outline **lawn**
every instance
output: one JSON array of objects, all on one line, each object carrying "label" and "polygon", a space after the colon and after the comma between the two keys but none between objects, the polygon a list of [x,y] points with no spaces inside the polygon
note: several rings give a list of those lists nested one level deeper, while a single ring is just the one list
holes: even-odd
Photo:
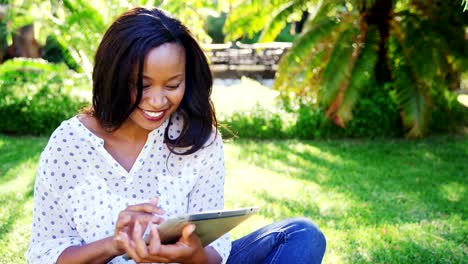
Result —
[{"label": "lawn", "polygon": [[[468,263],[468,204],[466,199],[468,178],[468,139],[462,136],[438,136],[419,141],[393,140],[272,141],[260,142],[241,140],[226,142],[225,149],[227,170],[226,187],[226,207],[257,205],[262,208],[260,214],[252,218],[231,233],[236,238],[272,221],[288,217],[305,216],[314,220],[323,229],[328,241],[324,263]],[[41,149],[46,145],[46,138],[0,136],[0,263],[24,263],[23,254],[27,246],[30,230],[34,174]]]}]

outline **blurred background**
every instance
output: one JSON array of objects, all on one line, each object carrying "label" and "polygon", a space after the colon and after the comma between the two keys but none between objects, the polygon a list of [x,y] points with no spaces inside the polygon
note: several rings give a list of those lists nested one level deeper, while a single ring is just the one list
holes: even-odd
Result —
[{"label": "blurred background", "polygon": [[232,232],[234,239],[269,222],[287,217],[306,216],[318,223],[329,240],[324,263],[468,263],[467,181],[468,177],[468,12],[468,2],[461,0],[192,0],[187,1],[63,0],[38,1],[0,0],[0,263],[23,263],[30,232],[33,187],[38,158],[52,131],[64,120],[73,116],[90,102],[92,86],[91,78],[94,53],[105,30],[118,15],[135,6],[156,6],[168,11],[189,27],[206,52],[215,78],[212,97],[226,144],[226,207],[257,205],[263,208],[260,214]]}]

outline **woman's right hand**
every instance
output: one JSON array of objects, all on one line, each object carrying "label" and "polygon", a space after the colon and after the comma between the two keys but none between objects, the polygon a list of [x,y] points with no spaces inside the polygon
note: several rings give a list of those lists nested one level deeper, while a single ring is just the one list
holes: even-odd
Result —
[{"label": "woman's right hand", "polygon": [[127,252],[127,248],[135,246],[128,243],[133,243],[133,241],[126,238],[132,237],[132,236],[135,223],[138,222],[141,228],[145,231],[149,223],[160,224],[164,219],[160,216],[165,213],[162,209],[157,206],[158,202],[158,198],[154,197],[149,203],[145,203],[128,206],[127,208],[119,213],[112,242],[113,248],[113,252],[115,252],[115,255],[121,255]]}]

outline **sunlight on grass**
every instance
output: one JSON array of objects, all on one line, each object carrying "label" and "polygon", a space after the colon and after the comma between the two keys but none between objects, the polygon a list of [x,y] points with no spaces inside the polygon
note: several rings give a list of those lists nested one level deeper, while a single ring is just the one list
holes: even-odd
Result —
[{"label": "sunlight on grass", "polygon": [[[227,173],[225,186],[226,208],[257,206],[261,208],[260,212],[232,231],[231,236],[235,239],[277,220],[294,217],[308,217],[320,226],[328,241],[324,263],[465,263],[468,250],[468,230],[466,193],[468,164],[468,140],[463,137],[442,136],[419,141],[393,140],[266,141],[239,140],[226,142],[225,151]],[[24,263],[23,253],[27,249],[30,234],[33,182],[39,154],[45,143],[45,138],[21,138],[0,136],[0,263]]]},{"label": "sunlight on grass", "polygon": [[2,247],[0,247],[0,263],[25,263],[24,253],[27,249],[31,232],[31,214],[33,206],[33,201],[32,196],[23,203],[21,208],[19,208],[14,212],[16,213],[13,225],[12,225],[10,231],[9,229],[8,235],[2,238]]},{"label": "sunlight on grass", "polygon": [[328,246],[324,263],[458,263],[465,258],[467,250],[468,223],[465,219],[467,204],[462,198],[465,192],[468,151],[468,142],[463,138],[458,140],[444,138],[440,140],[412,142],[373,141],[335,141],[317,142],[273,141],[259,142],[239,140],[227,143],[225,148],[227,169],[226,188],[226,207],[257,205],[262,208],[260,214],[237,228],[231,234],[234,239],[274,221],[285,218],[301,216],[309,217],[318,224],[327,236]]},{"label": "sunlight on grass", "polygon": [[[14,194],[18,196],[22,196],[22,190],[26,190],[30,184],[31,176],[35,174],[37,167],[38,157],[37,157],[26,160],[19,166],[14,168],[3,175],[2,174],[2,178],[6,178],[11,180],[5,181],[0,181],[0,198],[7,195]],[[0,212],[2,209],[0,207]]]},{"label": "sunlight on grass", "polygon": [[462,199],[466,198],[465,193],[466,195],[466,186],[456,182],[450,182],[452,183],[447,183],[440,186],[440,190],[445,198],[450,201],[455,202],[461,201]]},{"label": "sunlight on grass", "polygon": [[[31,226],[32,198],[35,171],[37,167],[37,157],[25,161],[1,176],[11,180],[0,183],[0,237],[2,241],[2,246],[0,249],[0,263],[15,263],[24,262],[23,254],[28,246]],[[14,259],[14,262],[10,262]]]}]

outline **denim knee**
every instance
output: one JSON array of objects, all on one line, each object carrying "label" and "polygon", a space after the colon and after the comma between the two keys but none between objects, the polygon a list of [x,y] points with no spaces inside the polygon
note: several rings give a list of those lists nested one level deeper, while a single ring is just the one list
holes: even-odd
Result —
[{"label": "denim knee", "polygon": [[303,218],[295,218],[289,219],[287,220],[289,225],[290,226],[294,226],[294,230],[302,230],[305,232],[300,232],[304,238],[311,241],[315,245],[319,248],[325,250],[326,246],[326,239],[323,233],[316,224],[309,219],[307,218],[301,217]]}]

